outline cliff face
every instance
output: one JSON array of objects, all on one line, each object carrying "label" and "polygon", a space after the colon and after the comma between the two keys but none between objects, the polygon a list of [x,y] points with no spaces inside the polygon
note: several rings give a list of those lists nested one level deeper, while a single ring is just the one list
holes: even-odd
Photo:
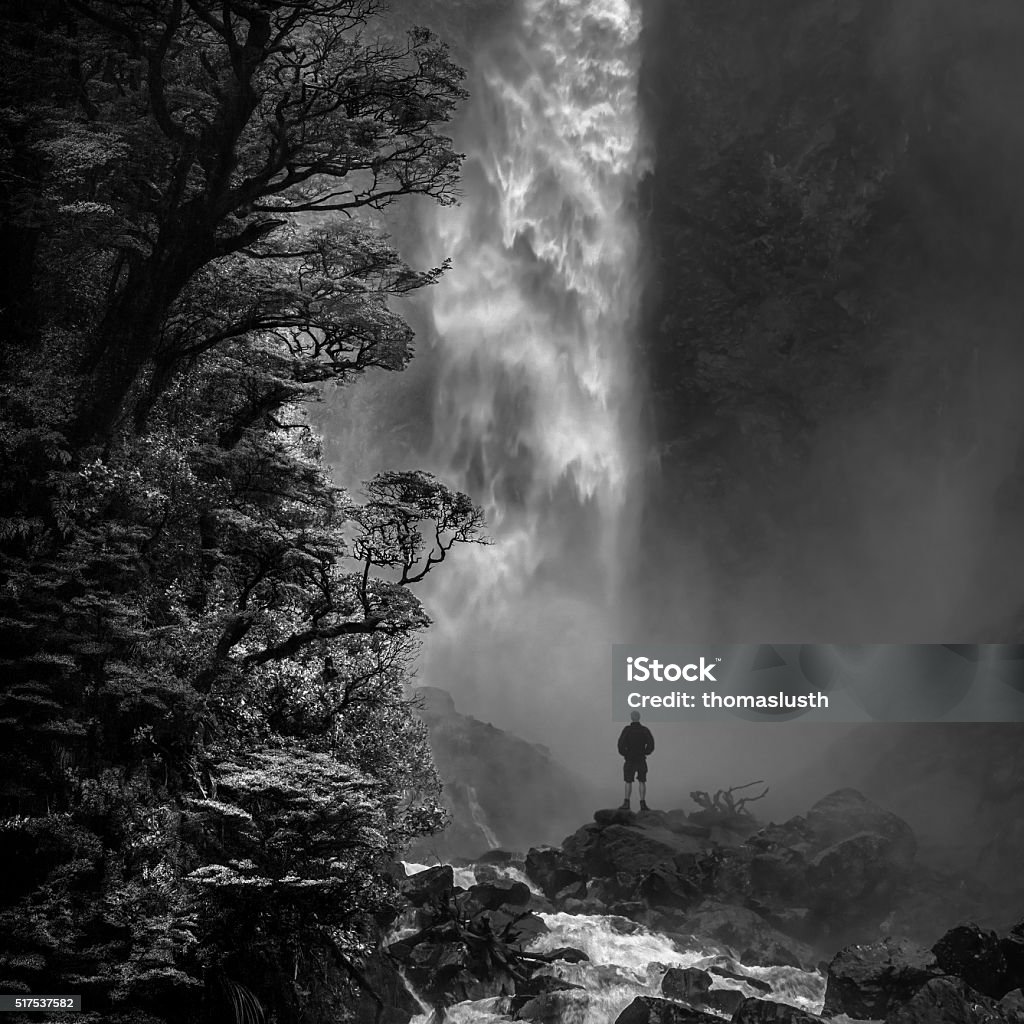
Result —
[{"label": "cliff face", "polygon": [[407,856],[414,861],[478,856],[492,847],[523,851],[539,843],[558,841],[577,824],[595,798],[589,786],[555,758],[547,748],[529,742],[472,717],[459,713],[451,696],[440,688],[420,687],[415,691],[422,701],[421,716],[428,727],[435,762],[444,785],[443,796],[453,820],[445,833],[420,842]]},{"label": "cliff face", "polygon": [[1000,639],[1015,631],[1022,590],[1005,566],[1021,555],[1019,446],[1024,215],[1024,123],[1017,114],[1024,99],[1024,9],[1010,0],[967,5],[950,0],[786,0],[768,5],[755,0],[646,0],[643,93],[655,165],[642,196],[651,257],[645,338],[651,401],[648,428],[655,456],[641,564],[652,630],[668,636],[681,628],[746,640],[754,633],[805,639],[946,640],[990,628]]}]

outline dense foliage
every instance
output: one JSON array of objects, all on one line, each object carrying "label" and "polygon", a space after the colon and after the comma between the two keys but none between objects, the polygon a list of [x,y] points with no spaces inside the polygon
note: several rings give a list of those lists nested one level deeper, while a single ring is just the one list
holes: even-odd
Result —
[{"label": "dense foliage", "polygon": [[458,543],[480,541],[481,513],[469,500],[422,471],[383,473],[355,497],[332,484],[303,408],[327,386],[344,385],[369,366],[400,370],[410,356],[411,331],[394,309],[397,298],[432,283],[444,268],[418,271],[403,263],[371,215],[404,194],[453,201],[460,159],[441,130],[462,95],[462,74],[427,30],[380,38],[373,0],[40,0],[6,5],[0,36],[4,69],[0,115],[0,241],[13,269],[0,283],[2,358],[0,806],[4,884],[0,889],[0,991],[81,992],[89,1021],[340,1020],[362,978],[360,960],[393,896],[382,870],[404,843],[442,824],[429,746],[407,695],[408,663],[428,618],[411,590]]}]

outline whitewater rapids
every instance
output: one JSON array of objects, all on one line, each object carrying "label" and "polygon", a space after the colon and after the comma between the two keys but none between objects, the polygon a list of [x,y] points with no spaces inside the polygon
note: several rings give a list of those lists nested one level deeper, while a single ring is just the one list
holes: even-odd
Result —
[{"label": "whitewater rapids", "polygon": [[[560,994],[559,1024],[611,1024],[637,995],[659,996],[662,978],[670,967],[707,967],[724,959],[710,949],[682,946],[674,939],[618,916],[557,913],[540,913],[549,930],[526,948],[529,953],[544,953],[566,946],[583,950],[591,961],[572,964],[557,960],[548,972],[583,988]],[[771,985],[771,1000],[795,1005],[815,1014],[820,1011],[824,998],[825,981],[821,974],[790,967],[747,967],[729,957],[728,966],[737,973]],[[452,1005],[440,1019],[426,1008],[410,1024],[483,1024],[512,1021],[514,1017],[504,1012],[508,997],[494,997]],[[527,884],[535,894],[539,891],[516,865],[488,865],[480,880],[498,875]],[[749,985],[716,975],[713,988],[736,988],[753,997],[764,995]],[[476,869],[471,865],[454,869],[455,885],[467,888],[477,882]],[[426,869],[428,865],[405,863],[409,875]]]}]

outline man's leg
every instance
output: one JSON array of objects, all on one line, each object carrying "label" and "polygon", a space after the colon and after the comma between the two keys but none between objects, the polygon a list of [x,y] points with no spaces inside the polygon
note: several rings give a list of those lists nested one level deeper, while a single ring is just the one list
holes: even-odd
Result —
[{"label": "man's leg", "polygon": [[645,803],[646,791],[646,782],[639,782],[639,793],[641,804]]},{"label": "man's leg", "polygon": [[647,769],[645,760],[637,773],[637,777],[639,785],[640,807],[641,812],[649,810],[646,803],[646,791]]},{"label": "man's leg", "polygon": [[626,810],[630,809],[630,804],[634,772],[630,767],[629,762],[624,762],[623,771],[623,776],[625,785],[624,792],[624,801],[620,808]]}]

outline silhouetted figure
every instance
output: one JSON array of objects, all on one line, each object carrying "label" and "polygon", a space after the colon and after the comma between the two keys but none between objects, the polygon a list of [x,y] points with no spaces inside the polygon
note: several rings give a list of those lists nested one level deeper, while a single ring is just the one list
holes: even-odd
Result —
[{"label": "silhouetted figure", "polygon": [[648,728],[640,723],[640,713],[634,710],[631,714],[631,723],[623,729],[618,741],[618,753],[624,757],[623,775],[625,784],[625,797],[621,809],[629,810],[633,780],[635,776],[639,783],[640,810],[645,812],[649,809],[646,803],[646,783],[648,770],[646,758],[654,749],[654,739]]}]

